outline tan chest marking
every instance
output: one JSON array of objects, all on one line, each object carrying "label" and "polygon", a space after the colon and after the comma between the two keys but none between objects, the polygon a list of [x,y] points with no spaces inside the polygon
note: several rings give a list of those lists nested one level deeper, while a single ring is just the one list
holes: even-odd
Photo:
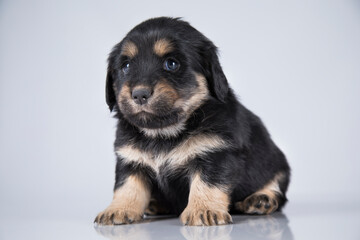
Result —
[{"label": "tan chest marking", "polygon": [[168,152],[155,155],[153,153],[144,151],[131,145],[127,145],[116,148],[116,154],[123,159],[124,162],[142,164],[150,167],[158,173],[160,168],[163,164],[167,164],[168,167],[175,168],[182,165],[186,164],[190,160],[198,156],[200,156],[223,149],[230,147],[222,138],[216,135],[206,134],[200,134],[190,137],[182,142],[177,146]]},{"label": "tan chest marking", "polygon": [[185,123],[183,122],[181,122],[170,126],[158,129],[151,129],[143,128],[139,128],[143,134],[144,133],[146,136],[150,137],[155,138],[159,136],[166,138],[168,137],[177,136],[185,129]]}]

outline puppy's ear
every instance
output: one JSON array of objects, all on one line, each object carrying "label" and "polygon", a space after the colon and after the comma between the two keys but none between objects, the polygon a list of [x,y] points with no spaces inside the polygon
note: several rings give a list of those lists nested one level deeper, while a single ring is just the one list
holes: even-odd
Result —
[{"label": "puppy's ear", "polygon": [[120,54],[123,42],[122,40],[121,42],[115,45],[111,51],[108,58],[108,64],[106,80],[106,87],[105,91],[106,95],[106,101],[111,112],[112,110],[113,112],[115,105],[116,107],[116,96],[114,88],[114,77],[113,79],[114,73],[114,66],[118,66],[119,65],[119,61],[118,57]]},{"label": "puppy's ear", "polygon": [[114,90],[113,83],[113,79],[112,74],[110,69],[108,68],[106,80],[106,101],[108,106],[110,110],[111,111],[112,111],[116,103],[115,91]]},{"label": "puppy's ear", "polygon": [[205,63],[207,76],[206,77],[208,81],[210,91],[214,96],[216,98],[222,102],[225,102],[225,98],[226,98],[228,94],[229,88],[228,82],[220,64],[217,53],[217,48],[211,43],[207,43],[208,47],[206,48],[205,55]]}]

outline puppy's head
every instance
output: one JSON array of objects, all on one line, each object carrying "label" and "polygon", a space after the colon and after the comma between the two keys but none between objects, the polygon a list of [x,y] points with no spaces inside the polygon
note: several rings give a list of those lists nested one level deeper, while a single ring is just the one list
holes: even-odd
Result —
[{"label": "puppy's head", "polygon": [[186,22],[176,19],[163,17],[148,20],[140,24],[130,31],[124,39],[114,47],[109,57],[109,61],[106,88],[106,99],[110,109],[120,111],[124,118],[145,132],[156,130],[176,129],[175,134],[183,129],[184,123],[195,109],[205,102],[208,98],[212,97],[224,103],[228,92],[228,83],[219,63],[216,48],[213,43]]}]

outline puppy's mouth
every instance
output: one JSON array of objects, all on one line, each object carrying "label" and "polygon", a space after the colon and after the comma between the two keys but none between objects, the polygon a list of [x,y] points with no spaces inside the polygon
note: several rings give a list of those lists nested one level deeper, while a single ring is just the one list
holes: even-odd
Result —
[{"label": "puppy's mouth", "polygon": [[178,123],[184,121],[186,115],[181,107],[176,104],[180,98],[178,93],[168,85],[160,81],[154,88],[153,94],[147,94],[151,91],[145,91],[144,88],[133,88],[131,89],[125,85],[118,95],[118,101],[120,110],[126,119],[134,125],[140,128],[153,129],[160,128],[164,128]]},{"label": "puppy's mouth", "polygon": [[164,128],[169,126],[174,125],[185,120],[186,118],[185,116],[180,109],[176,109],[172,111],[165,114],[161,114],[159,115],[149,112],[145,111],[141,111],[137,113],[131,114],[126,114],[124,115],[126,119],[135,125],[140,128],[155,129]]}]

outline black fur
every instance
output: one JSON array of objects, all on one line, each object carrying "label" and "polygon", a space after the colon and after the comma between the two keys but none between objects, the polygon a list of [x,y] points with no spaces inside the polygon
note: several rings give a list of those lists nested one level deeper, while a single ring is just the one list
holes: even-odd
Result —
[{"label": "black fur", "polygon": [[[248,196],[260,189],[275,177],[277,173],[281,172],[285,175],[280,184],[282,194],[279,203],[281,208],[286,201],[286,195],[290,174],[290,169],[284,155],[274,143],[260,119],[242,105],[236,98],[226,79],[219,62],[216,48],[212,42],[183,20],[170,18],[156,18],[143,22],[128,33],[124,40],[115,46],[109,57],[109,62],[106,87],[106,100],[111,110],[115,111],[118,122],[116,135],[115,148],[131,142],[138,148],[155,154],[168,151],[175,147],[186,137],[199,133],[208,133],[215,134],[231,143],[232,147],[224,150],[219,150],[189,161],[187,165],[170,170],[165,164],[161,167],[158,175],[149,167],[143,165],[124,163],[121,158],[117,158],[115,189],[119,188],[128,176],[135,173],[145,178],[154,193],[166,203],[173,213],[180,214],[186,206],[188,200],[190,176],[197,171],[201,172],[201,177],[203,181],[212,186],[228,186],[232,204],[243,200]],[[120,110],[116,97],[126,80],[132,86],[144,82],[150,85],[156,84],[157,79],[163,77],[169,80],[171,86],[184,94],[197,86],[193,72],[199,73],[206,77],[209,90],[211,96],[187,118],[185,128],[179,135],[172,137],[148,137],[140,131],[139,127],[145,127],[153,129],[170,125],[182,120],[185,116],[177,109],[166,109],[162,112],[158,109],[159,115],[155,116],[148,115],[149,121],[142,121],[136,116]],[[161,68],[161,61],[142,50],[152,48],[153,41],[161,38],[171,39],[174,43],[175,50],[172,54],[181,64],[179,71],[173,73],[151,70]],[[130,40],[140,47],[138,55],[133,61],[131,66],[137,70],[130,73],[125,78],[121,68],[126,60],[120,55],[122,46],[126,40]]]}]

